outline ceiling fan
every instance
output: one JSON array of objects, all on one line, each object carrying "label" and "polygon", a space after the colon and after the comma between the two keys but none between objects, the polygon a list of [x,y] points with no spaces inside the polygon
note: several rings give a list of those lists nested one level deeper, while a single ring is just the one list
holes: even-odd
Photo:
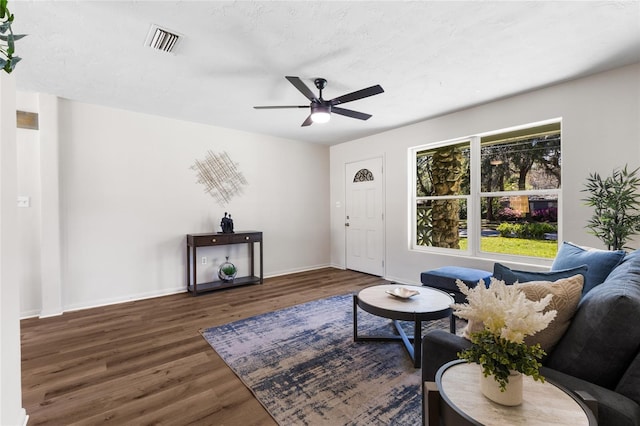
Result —
[{"label": "ceiling fan", "polygon": [[314,79],[314,83],[320,94],[317,97],[299,77],[291,76],[284,77],[307,98],[311,101],[309,105],[287,106],[254,106],[255,109],[272,109],[295,108],[310,108],[310,114],[301,126],[308,126],[314,123],[324,123],[328,122],[332,113],[362,120],[368,120],[372,115],[339,107],[337,105],[357,100],[385,92],[380,85],[373,86],[353,92],[328,100],[324,100],[321,93],[327,84],[327,80],[323,78]]}]

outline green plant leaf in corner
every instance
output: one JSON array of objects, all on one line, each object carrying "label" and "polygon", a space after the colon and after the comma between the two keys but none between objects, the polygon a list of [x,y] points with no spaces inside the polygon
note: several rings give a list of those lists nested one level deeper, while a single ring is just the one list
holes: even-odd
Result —
[{"label": "green plant leaf in corner", "polygon": [[9,0],[0,0],[0,35],[0,57],[0,66],[6,73],[10,73],[14,70],[16,65],[22,58],[12,56],[15,54],[15,41],[24,37],[26,35],[14,35],[11,26],[14,20],[15,16],[9,12],[7,5]]}]

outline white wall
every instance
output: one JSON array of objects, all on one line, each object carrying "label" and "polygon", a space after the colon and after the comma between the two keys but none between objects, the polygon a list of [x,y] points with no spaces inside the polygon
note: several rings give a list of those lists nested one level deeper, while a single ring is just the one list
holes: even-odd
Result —
[{"label": "white wall", "polygon": [[41,240],[41,221],[40,158],[40,145],[37,130],[17,129],[17,133],[18,185],[18,196],[29,197],[30,203],[29,207],[21,207],[18,211],[18,226],[20,237],[18,243],[18,258],[22,267],[19,270],[19,275],[21,303],[21,313],[29,315],[34,315],[40,312],[31,308],[40,305],[41,295],[41,272],[40,268],[41,260],[40,252]]},{"label": "white wall", "polygon": [[22,406],[21,383],[21,358],[19,312],[19,271],[17,246],[19,238],[18,229],[18,215],[16,203],[18,174],[17,170],[16,103],[15,77],[0,71],[0,378],[0,425],[25,425],[28,417]]},{"label": "white wall", "polygon": [[62,313],[61,290],[61,262],[59,189],[58,126],[57,98],[52,95],[19,92],[15,103],[19,110],[38,113],[39,130],[29,129],[17,129],[18,194],[29,199],[29,204],[18,209],[19,216],[18,231],[20,237],[18,243],[20,283],[21,316],[50,316]]},{"label": "white wall", "polygon": [[[264,274],[268,276],[327,266],[329,262],[328,208],[329,186],[329,147],[225,129],[59,99],[58,108],[62,274],[61,294],[63,311],[184,291],[186,284],[185,234],[220,231],[219,222],[225,211],[232,213],[236,230],[258,230],[264,233]],[[189,167],[198,159],[203,159],[209,149],[216,153],[226,151],[249,182],[243,193],[236,197],[226,206],[219,206],[196,180],[196,173]],[[248,269],[246,245],[198,250],[198,257],[207,256],[208,264],[200,270],[200,281],[209,280],[226,255],[240,268],[240,275]],[[39,283],[32,279],[29,301],[23,300],[22,313],[29,314],[38,311],[42,306],[33,306]],[[21,268],[29,268],[28,260],[23,260]]]},{"label": "white wall", "polygon": [[344,163],[383,154],[386,159],[386,277],[409,283],[419,283],[420,271],[447,265],[467,266],[492,270],[494,260],[421,253],[409,250],[409,185],[408,170],[410,163],[407,152],[409,147],[560,117],[562,118],[562,161],[563,173],[562,192],[563,204],[562,217],[563,239],[601,248],[603,243],[587,233],[584,227],[592,213],[581,201],[585,194],[580,192],[589,173],[595,171],[605,174],[628,163],[630,168],[640,167],[640,65],[633,65],[487,104],[358,140],[334,146],[330,148],[331,176],[331,264],[340,267],[345,266],[344,212],[337,202],[344,206]]},{"label": "white wall", "polygon": [[[600,248],[600,241],[586,233],[584,225],[592,212],[581,203],[584,179],[591,171],[606,173],[629,162],[630,167],[640,166],[640,65],[635,65],[509,98],[333,147],[297,142],[59,99],[54,109],[59,147],[61,253],[62,285],[53,287],[62,301],[62,311],[183,291],[185,286],[185,233],[217,231],[224,211],[232,212],[237,230],[257,229],[265,233],[265,274],[269,276],[325,266],[344,267],[344,163],[377,156],[385,157],[386,277],[417,284],[421,270],[455,264],[491,269],[494,260],[418,253],[408,250],[408,147],[559,117],[563,118],[563,238]],[[227,151],[250,183],[243,194],[223,208],[204,192],[190,166],[209,151]],[[28,270],[38,255],[28,248],[20,264],[23,276],[30,278],[21,303],[22,316],[35,315],[42,310],[41,293],[44,277]],[[243,270],[247,253],[238,247],[227,249],[209,249],[198,253],[210,261],[201,271],[201,280],[212,276],[226,255]],[[32,204],[38,205],[38,195],[32,195]],[[53,135],[39,135],[41,141]]]}]

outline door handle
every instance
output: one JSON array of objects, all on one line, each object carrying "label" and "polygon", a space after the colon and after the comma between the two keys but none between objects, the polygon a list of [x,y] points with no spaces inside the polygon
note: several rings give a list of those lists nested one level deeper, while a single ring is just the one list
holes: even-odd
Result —
[{"label": "door handle", "polygon": [[348,227],[350,226],[349,223],[345,223],[345,226]]}]

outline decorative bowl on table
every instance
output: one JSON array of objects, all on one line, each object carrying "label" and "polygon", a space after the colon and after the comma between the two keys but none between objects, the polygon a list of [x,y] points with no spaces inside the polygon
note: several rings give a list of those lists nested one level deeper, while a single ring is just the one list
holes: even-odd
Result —
[{"label": "decorative bowl on table", "polygon": [[386,293],[392,296],[403,299],[408,299],[420,293],[416,290],[412,290],[402,287],[397,287],[391,290],[387,290]]}]

